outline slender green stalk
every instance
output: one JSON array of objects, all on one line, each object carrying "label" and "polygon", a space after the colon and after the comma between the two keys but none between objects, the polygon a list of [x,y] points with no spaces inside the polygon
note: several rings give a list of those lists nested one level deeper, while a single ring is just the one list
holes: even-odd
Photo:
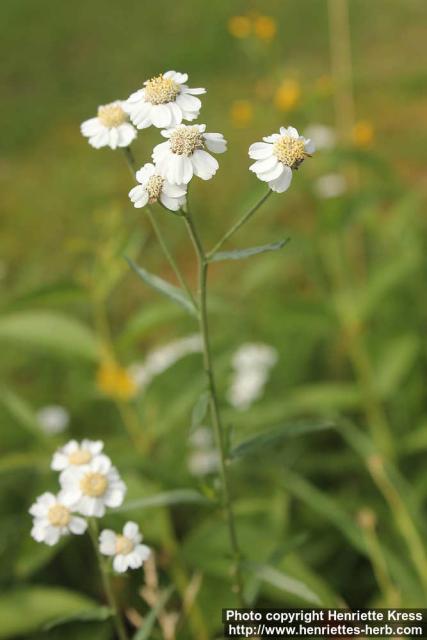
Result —
[{"label": "slender green stalk", "polygon": [[237,537],[234,514],[232,504],[227,467],[227,455],[224,432],[220,412],[212,362],[207,311],[207,287],[208,261],[200,238],[188,209],[183,215],[189,235],[193,244],[198,260],[198,293],[199,305],[198,316],[203,345],[203,363],[208,385],[210,413],[220,455],[220,472],[222,485],[224,508],[227,521],[230,542],[234,563],[233,569],[234,587],[241,606],[245,606],[243,591],[243,582],[241,570],[241,553]]},{"label": "slender green stalk", "polygon": [[117,634],[120,640],[128,640],[128,636],[120,613],[117,604],[116,600],[105,563],[105,560],[102,556],[99,549],[98,534],[98,527],[95,518],[89,518],[89,531],[92,541],[100,570],[103,587],[109,606],[113,613],[113,619]]},{"label": "slender green stalk", "polygon": [[241,228],[256,212],[267,199],[271,194],[272,192],[269,188],[268,191],[248,210],[225,234],[217,243],[212,250],[207,253],[206,257],[208,260],[221,248],[223,244]]},{"label": "slender green stalk", "polygon": [[[147,206],[147,214],[165,256],[176,276],[179,283],[194,304],[195,302],[193,295],[180,270],[170,250],[169,249],[158,224],[155,216]],[[126,147],[124,150],[124,155],[133,178],[135,178],[136,164],[134,157],[130,148]]]}]

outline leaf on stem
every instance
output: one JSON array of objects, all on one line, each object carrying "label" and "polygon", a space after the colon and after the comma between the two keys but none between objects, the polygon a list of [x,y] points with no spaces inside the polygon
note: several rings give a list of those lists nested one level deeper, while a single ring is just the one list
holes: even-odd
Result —
[{"label": "leaf on stem", "polygon": [[153,629],[156,620],[164,608],[172,594],[174,590],[174,585],[170,585],[162,594],[155,606],[153,607],[145,618],[143,625],[140,627],[131,640],[147,640],[151,637],[151,633]]},{"label": "leaf on stem", "polygon": [[145,283],[151,287],[174,301],[183,307],[189,313],[194,316],[197,314],[196,310],[192,302],[186,294],[182,290],[159,277],[150,273],[138,265],[129,258],[125,258],[130,266]]},{"label": "leaf on stem", "polygon": [[154,507],[161,507],[186,503],[206,503],[211,502],[196,490],[188,489],[180,489],[161,493],[155,495],[130,501],[113,510],[116,512],[124,512],[149,508]]},{"label": "leaf on stem", "polygon": [[55,627],[74,622],[81,622],[104,621],[110,618],[114,613],[111,608],[104,606],[99,606],[91,609],[85,609],[68,616],[60,617],[53,620],[46,624],[43,628],[44,631],[49,631]]},{"label": "leaf on stem", "polygon": [[194,406],[192,413],[191,424],[191,431],[194,431],[199,426],[200,426],[206,415],[209,403],[209,399],[210,397],[209,393],[206,389],[200,395]]},{"label": "leaf on stem", "polygon": [[219,252],[214,253],[209,259],[209,262],[213,262],[229,260],[236,260],[245,259],[265,252],[276,251],[281,249],[290,241],[290,237],[277,242],[259,246],[238,250]]},{"label": "leaf on stem", "polygon": [[232,449],[229,454],[230,458],[239,458],[257,452],[258,450],[268,446],[275,446],[280,442],[285,439],[299,436],[314,432],[332,428],[336,425],[331,421],[321,420],[305,420],[303,421],[296,421],[284,423],[248,439],[242,442]]},{"label": "leaf on stem", "polygon": [[321,605],[322,602],[316,593],[315,593],[305,584],[301,581],[293,577],[266,564],[262,564],[245,562],[243,566],[252,573],[259,579],[281,590],[296,596],[309,603],[315,605]]}]

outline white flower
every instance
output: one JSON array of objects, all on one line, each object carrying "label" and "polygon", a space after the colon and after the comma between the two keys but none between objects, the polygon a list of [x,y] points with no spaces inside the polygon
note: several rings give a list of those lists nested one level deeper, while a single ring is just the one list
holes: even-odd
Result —
[{"label": "white flower", "polygon": [[316,149],[329,149],[333,148],[336,144],[336,134],[335,130],[331,127],[326,125],[316,123],[311,125],[306,128],[304,132],[306,136],[312,140],[316,147]]},{"label": "white flower", "polygon": [[81,124],[81,132],[85,137],[89,138],[89,142],[93,147],[98,148],[108,146],[112,149],[119,147],[127,147],[135,139],[137,134],[135,128],[128,121],[127,115],[123,108],[124,103],[119,101],[98,107],[97,117],[87,120]]},{"label": "white flower", "polygon": [[142,129],[153,125],[158,128],[178,126],[183,120],[192,121],[198,117],[202,102],[195,96],[206,92],[205,88],[189,88],[185,83],[188,79],[188,75],[173,71],[172,70],[146,81],[144,87],[132,94],[124,104],[124,108],[137,128]]},{"label": "white flower", "polygon": [[69,467],[79,466],[88,464],[95,458],[100,455],[104,445],[102,441],[93,441],[85,439],[80,442],[80,443],[75,440],[69,441],[66,445],[59,449],[54,453],[51,465],[51,468],[56,471],[62,471]]},{"label": "white flower", "polygon": [[344,176],[339,174],[328,174],[318,178],[314,184],[314,188],[319,197],[327,199],[337,197],[345,193],[347,186],[347,182]]},{"label": "white flower", "polygon": [[68,468],[60,474],[60,482],[62,489],[61,494],[74,505],[75,510],[86,516],[103,517],[106,507],[115,508],[122,504],[126,491],[126,487],[117,470],[107,456],[97,456],[88,464]]},{"label": "white flower", "polygon": [[231,386],[228,392],[228,399],[231,405],[240,410],[247,410],[255,401],[261,397],[271,369],[277,361],[277,351],[268,345],[247,343],[241,346],[234,355],[232,362],[234,373]]},{"label": "white flower", "polygon": [[41,408],[37,411],[36,416],[38,422],[43,432],[49,435],[54,435],[62,432],[66,430],[68,426],[70,417],[68,412],[64,407],[57,405],[50,405]]},{"label": "white flower", "polygon": [[194,174],[204,180],[209,180],[216,172],[219,166],[217,160],[206,151],[206,149],[215,153],[222,153],[226,151],[226,141],[220,133],[205,133],[206,125],[181,125],[161,132],[168,140],[158,145],[154,148],[152,157],[160,174],[172,184],[186,184],[190,181]]},{"label": "white flower", "polygon": [[101,553],[108,556],[114,556],[113,565],[114,570],[121,573],[129,569],[135,569],[140,568],[152,551],[148,546],[141,544],[143,537],[137,524],[133,522],[127,522],[123,529],[123,534],[117,534],[113,531],[107,529],[102,531],[99,538]]},{"label": "white flower", "polygon": [[280,193],[286,191],[290,185],[292,178],[292,171],[297,170],[307,155],[311,155],[315,150],[314,142],[299,135],[297,130],[292,127],[280,127],[280,134],[274,134],[263,138],[264,142],[258,142],[251,145],[249,149],[249,157],[257,161],[249,167],[261,181],[267,182],[271,190]]},{"label": "white flower", "polygon": [[186,187],[169,183],[168,180],[160,175],[153,164],[147,162],[136,174],[136,179],[140,184],[132,189],[129,193],[130,198],[136,208],[144,207],[147,203],[152,204],[159,201],[167,208],[173,211],[177,211],[184,205],[186,197]]},{"label": "white flower", "polygon": [[64,496],[57,495],[47,492],[37,498],[36,502],[32,505],[29,511],[34,518],[31,533],[32,537],[38,542],[43,542],[51,547],[56,544],[60,537],[70,533],[79,535],[84,533],[87,527],[87,523],[83,518],[73,515],[72,503]]}]

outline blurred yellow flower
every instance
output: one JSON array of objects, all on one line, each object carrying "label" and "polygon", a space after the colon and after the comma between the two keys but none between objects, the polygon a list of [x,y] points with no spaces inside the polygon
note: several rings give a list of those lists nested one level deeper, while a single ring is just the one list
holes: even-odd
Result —
[{"label": "blurred yellow flower", "polygon": [[136,383],[127,370],[111,360],[102,363],[98,369],[96,379],[98,388],[106,395],[114,399],[121,400],[128,400],[135,396],[137,389]]},{"label": "blurred yellow flower", "polygon": [[228,21],[228,29],[231,35],[237,38],[243,39],[249,36],[251,32],[252,28],[250,19],[246,16],[232,16]]},{"label": "blurred yellow flower", "polygon": [[252,121],[253,117],[253,108],[251,103],[247,100],[238,100],[233,102],[230,110],[230,114],[233,124],[240,127],[245,127]]},{"label": "blurred yellow flower", "polygon": [[283,111],[287,111],[292,109],[296,106],[299,101],[301,95],[301,91],[299,83],[295,80],[285,80],[278,88],[275,94],[274,102],[277,108]]},{"label": "blurred yellow flower", "polygon": [[371,122],[365,120],[361,120],[356,123],[353,129],[352,136],[354,144],[359,147],[368,147],[373,142],[374,136],[374,128]]},{"label": "blurred yellow flower", "polygon": [[272,40],[275,36],[277,32],[277,26],[276,22],[272,17],[268,16],[261,16],[256,17],[254,21],[254,28],[255,34],[259,39],[263,40],[268,41]]}]

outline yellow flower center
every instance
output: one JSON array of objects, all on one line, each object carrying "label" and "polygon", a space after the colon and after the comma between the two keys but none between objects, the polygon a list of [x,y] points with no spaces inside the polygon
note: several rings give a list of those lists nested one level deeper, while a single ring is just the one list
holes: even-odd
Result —
[{"label": "yellow flower center", "polygon": [[145,84],[144,93],[145,100],[155,105],[173,102],[180,92],[180,87],[175,81],[169,78],[165,78],[161,73],[160,75],[151,79]]},{"label": "yellow flower center", "polygon": [[80,482],[80,487],[83,494],[90,497],[98,497],[102,496],[105,492],[107,488],[108,484],[107,478],[103,474],[95,472],[89,472],[83,476]]},{"label": "yellow flower center", "polygon": [[296,139],[286,135],[280,138],[274,145],[273,150],[278,160],[290,168],[295,169],[303,162],[307,154],[305,153],[304,140],[300,139]]},{"label": "yellow flower center", "polygon": [[193,154],[196,149],[204,149],[204,142],[203,135],[197,126],[180,125],[175,129],[170,138],[170,145],[172,152],[176,154],[189,156]]},{"label": "yellow flower center", "polygon": [[149,203],[152,204],[156,202],[159,198],[161,193],[164,181],[163,177],[156,175],[154,175],[149,178],[146,189],[149,197]]},{"label": "yellow flower center", "polygon": [[117,554],[121,554],[126,555],[132,552],[134,548],[134,544],[133,543],[130,539],[125,536],[121,535],[120,535],[118,536],[117,536],[115,549]]},{"label": "yellow flower center", "polygon": [[48,518],[49,522],[52,526],[59,527],[63,527],[67,526],[70,521],[71,517],[69,509],[62,505],[57,503],[51,507],[48,511]]},{"label": "yellow flower center", "polygon": [[91,461],[92,457],[91,453],[88,450],[79,448],[68,456],[68,462],[72,465],[81,465],[89,463]]},{"label": "yellow flower center", "polygon": [[127,119],[127,115],[119,104],[115,103],[113,103],[106,105],[98,107],[98,118],[104,126],[109,128],[116,127],[124,123]]}]

